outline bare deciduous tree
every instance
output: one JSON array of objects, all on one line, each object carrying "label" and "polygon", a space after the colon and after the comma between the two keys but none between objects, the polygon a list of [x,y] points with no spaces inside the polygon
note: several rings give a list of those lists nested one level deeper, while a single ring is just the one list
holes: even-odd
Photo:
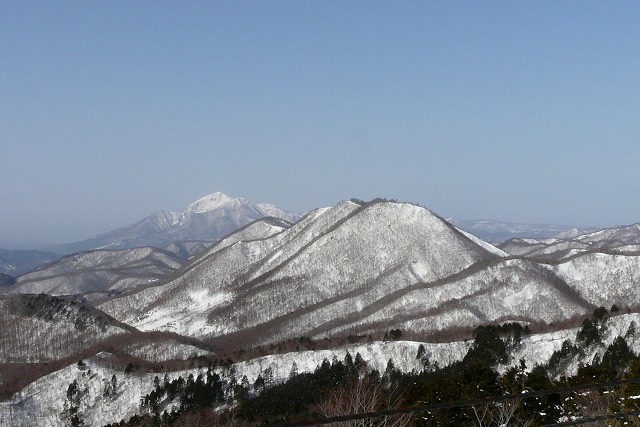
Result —
[{"label": "bare deciduous tree", "polygon": [[[316,411],[325,417],[329,417],[372,412],[380,410],[399,408],[401,401],[400,397],[393,397],[393,393],[385,392],[377,382],[365,377],[346,382],[332,391],[320,402],[315,407]],[[412,415],[408,414],[378,417],[361,420],[353,420],[331,424],[337,427],[401,427],[409,425]]]},{"label": "bare deciduous tree", "polygon": [[515,418],[517,410],[521,403],[521,399],[516,399],[499,402],[493,402],[480,405],[473,405],[472,408],[475,418],[478,427],[488,427],[492,426],[501,427],[526,427],[532,425],[532,420],[523,420]]}]

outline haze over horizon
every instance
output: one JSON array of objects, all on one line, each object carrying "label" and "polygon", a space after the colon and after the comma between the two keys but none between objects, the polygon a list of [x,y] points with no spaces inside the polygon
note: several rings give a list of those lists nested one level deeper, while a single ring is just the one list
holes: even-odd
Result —
[{"label": "haze over horizon", "polygon": [[45,2],[37,5],[9,0],[0,4],[0,180],[0,247],[32,247],[79,240],[130,224],[163,209],[178,210],[215,190],[300,213],[346,199],[383,197],[418,203],[446,217],[603,227],[640,222],[636,185],[640,180],[640,79],[640,3],[606,4],[594,2],[474,3],[292,2],[132,2]]}]

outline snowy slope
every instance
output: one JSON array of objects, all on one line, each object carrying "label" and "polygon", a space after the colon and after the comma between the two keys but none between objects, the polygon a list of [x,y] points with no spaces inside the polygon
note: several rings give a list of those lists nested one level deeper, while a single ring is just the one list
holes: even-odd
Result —
[{"label": "snowy slope", "polygon": [[[54,426],[65,425],[66,421],[62,415],[67,387],[75,380],[86,390],[86,396],[81,403],[80,412],[85,425],[103,425],[129,418],[140,411],[139,398],[152,390],[155,373],[124,375],[121,370],[113,370],[110,354],[100,354],[85,361],[86,367],[81,369],[75,364],[42,378],[29,386],[6,402],[0,402],[0,425],[10,427],[43,425]],[[311,372],[325,359],[331,361],[334,356],[342,360],[348,350],[352,356],[359,352],[371,368],[383,371],[390,357],[397,368],[406,371],[421,368],[415,356],[420,342],[402,342],[388,343],[375,342],[367,345],[351,346],[333,350],[312,351],[269,356],[233,364],[236,379],[246,375],[251,384],[268,368],[272,368],[275,382],[287,380],[294,362],[299,372]],[[448,344],[424,344],[431,359],[443,366],[462,358],[468,347],[467,343],[457,342]],[[113,398],[103,397],[104,384],[112,379],[113,374],[117,377],[118,393]],[[195,369],[167,373],[170,380],[181,376],[185,378],[190,374],[197,375],[200,371]],[[218,370],[224,380],[229,380],[228,371]]]},{"label": "snowy slope", "polygon": [[93,249],[121,249],[134,247],[151,246],[160,248],[176,242],[185,241],[215,241],[228,234],[258,219],[274,216],[291,223],[299,220],[299,215],[282,210],[272,205],[262,205],[240,198],[233,198],[219,192],[200,198],[180,212],[161,211],[129,226],[103,234],[95,236],[83,241],[59,246],[51,249],[53,252],[66,254]]},{"label": "snowy slope", "polygon": [[12,276],[15,276],[17,271],[16,267],[11,264],[3,259],[1,257],[0,260],[0,273]]},{"label": "snowy slope", "polygon": [[172,243],[164,247],[163,249],[176,255],[184,259],[188,259],[198,255],[203,252],[214,243],[206,241],[183,241],[179,242]]},{"label": "snowy slope", "polygon": [[212,250],[210,254],[214,253],[234,244],[241,241],[249,241],[266,239],[280,233],[291,226],[292,224],[274,217],[270,217],[255,221],[226,236],[222,238],[212,246]]},{"label": "snowy slope", "polygon": [[612,255],[600,253],[588,253],[571,259],[554,267],[553,270],[586,299],[599,306],[611,307],[611,305],[616,304],[622,307],[635,307],[640,305],[640,293],[637,288],[640,281],[640,256]]},{"label": "snowy slope", "polygon": [[596,231],[588,232],[579,234],[573,237],[573,240],[576,240],[589,243],[610,242],[620,242],[626,244],[640,244],[640,223],[630,225],[608,228]]},{"label": "snowy slope", "polygon": [[546,322],[562,320],[591,311],[593,307],[591,303],[580,297],[575,291],[544,268],[524,260],[505,260],[486,265],[477,265],[470,268],[463,273],[435,282],[420,282],[397,293],[376,311],[360,318],[353,324],[365,326],[367,332],[373,331],[388,323],[392,322],[402,330],[434,333],[451,328],[473,328],[481,324],[499,321],[513,321]]},{"label": "snowy slope", "polygon": [[61,359],[81,351],[102,340],[120,334],[125,334],[130,331],[102,313],[76,302],[44,295],[16,295],[14,296],[0,296],[0,355],[0,363],[14,362],[31,363]]},{"label": "snowy slope", "polygon": [[50,295],[84,295],[94,299],[100,296],[116,294],[146,285],[176,271],[184,264],[185,260],[165,251],[149,247],[112,251],[102,250],[88,251],[65,257],[56,262],[22,276],[18,278],[15,284],[0,291],[4,293],[18,293],[29,294],[46,293]]},{"label": "snowy slope", "polygon": [[519,256],[548,261],[559,260],[580,252],[584,252],[598,249],[589,243],[577,241],[557,239],[545,239],[541,240],[531,239],[511,239],[498,245],[500,249],[513,256]]},{"label": "snowy slope", "polygon": [[475,243],[492,253],[496,255],[501,257],[505,257],[509,256],[509,254],[495,246],[491,244],[486,242],[478,237],[461,229],[457,229],[464,235]]},{"label": "snowy slope", "polygon": [[[75,380],[86,391],[80,405],[80,413],[85,425],[98,426],[125,420],[140,412],[140,398],[152,390],[155,376],[163,378],[165,373],[136,373],[126,376],[122,370],[115,368],[114,358],[109,353],[102,353],[83,361],[85,366],[81,368],[74,364],[41,378],[13,396],[9,401],[0,402],[0,425],[8,427],[39,426],[62,426],[69,422],[63,415],[67,387]],[[296,362],[298,372],[311,372],[325,359],[331,361],[334,356],[342,360],[348,351],[353,356],[359,353],[372,369],[384,370],[389,359],[393,359],[395,366],[404,371],[422,368],[416,357],[419,342],[400,341],[387,343],[375,342],[364,345],[353,345],[331,350],[309,351],[267,356],[234,364],[231,370],[217,369],[224,381],[228,381],[230,372],[234,371],[236,379],[246,375],[251,385],[266,368],[272,368],[275,382],[282,382],[288,378],[292,367]],[[424,344],[430,359],[443,366],[462,358],[468,349],[468,343],[456,342],[441,344]],[[105,384],[111,380],[116,375],[117,393],[112,397],[104,397],[103,392]],[[181,375],[184,379],[190,374],[197,376],[201,369],[166,372],[171,381]]]}]

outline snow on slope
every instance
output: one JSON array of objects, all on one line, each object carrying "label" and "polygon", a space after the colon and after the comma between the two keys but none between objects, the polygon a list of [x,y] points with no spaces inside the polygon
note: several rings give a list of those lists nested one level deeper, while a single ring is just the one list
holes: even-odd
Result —
[{"label": "snow on slope", "polygon": [[44,295],[16,295],[0,297],[0,356],[0,363],[18,362],[23,363],[31,363],[55,360],[69,356],[111,336],[128,333],[128,330],[121,327],[101,313],[74,302]]},{"label": "snow on slope", "polygon": [[184,241],[182,242],[176,242],[166,246],[163,249],[176,255],[184,259],[188,259],[200,254],[213,244],[212,242],[202,241]]},{"label": "snow on slope", "polygon": [[510,255],[492,244],[488,243],[472,234],[458,228],[458,230],[475,243],[482,247],[486,250],[496,255],[502,257],[506,257]]},{"label": "snow on slope", "polygon": [[[64,404],[68,387],[75,379],[82,390],[86,388],[85,398],[81,400],[80,409],[85,425],[92,426],[99,426],[131,418],[139,409],[139,398],[149,392],[152,386],[155,374],[139,375],[124,375],[122,371],[111,370],[111,355],[103,353],[84,361],[86,368],[81,369],[75,364],[41,378],[13,396],[11,400],[0,403],[0,425],[8,427],[43,426],[58,426],[69,425],[69,421],[63,415]],[[114,398],[103,397],[105,383],[111,380],[114,374],[117,379],[117,392]]]},{"label": "snow on slope", "polygon": [[[332,209],[319,209],[308,214],[287,232],[275,235],[272,239],[260,240],[252,242],[239,242],[219,251],[214,247],[186,266],[181,277],[165,285],[152,287],[131,295],[100,305],[102,309],[138,325],[145,330],[162,329],[172,330],[175,323],[192,318],[196,324],[192,329],[197,329],[197,322],[205,326],[207,311],[226,301],[230,293],[224,289],[224,280],[228,281],[242,274],[256,262],[267,258],[277,246],[299,247],[304,243],[295,238],[301,233],[296,231],[305,230],[312,238],[337,221],[356,209],[358,205],[346,201]],[[199,303],[196,312],[191,306],[196,299]],[[174,329],[189,333],[189,327]],[[212,327],[208,327],[203,334],[211,331]],[[199,315],[199,319],[194,316]]]},{"label": "snow on slope", "polygon": [[157,280],[177,270],[184,264],[185,260],[165,251],[147,247],[114,251],[96,250],[80,253],[65,257],[56,262],[18,278],[15,284],[2,290],[2,293],[20,293],[29,294],[46,293],[51,295],[108,294],[118,293],[136,288]]},{"label": "snow on slope", "polygon": [[570,240],[554,239],[545,239],[541,240],[531,239],[512,239],[498,245],[500,248],[510,255],[526,257],[534,259],[551,261],[563,259],[575,253],[584,252],[597,249],[588,243]]},{"label": "snow on slope", "polygon": [[291,224],[296,222],[302,217],[298,214],[292,213],[282,209],[272,204],[265,203],[261,203],[257,205],[262,213],[269,217],[278,218],[286,221]]},{"label": "snow on slope", "polygon": [[[140,398],[152,390],[155,376],[164,377],[164,373],[135,373],[131,375],[124,375],[122,370],[113,369],[113,357],[107,353],[102,353],[83,361],[86,366],[81,368],[74,364],[39,379],[8,400],[0,403],[0,425],[8,427],[41,426],[62,426],[69,422],[62,416],[67,387],[75,380],[87,392],[79,408],[85,425],[98,426],[125,420],[140,412]],[[335,357],[342,360],[348,350],[354,358],[358,351],[369,366],[383,372],[389,359],[393,359],[396,368],[408,371],[422,367],[416,357],[419,343],[403,341],[389,343],[375,342],[369,344],[348,346],[333,350],[309,351],[268,356],[234,364],[236,379],[246,375],[251,385],[266,368],[272,368],[275,382],[282,382],[288,378],[294,361],[300,373],[311,372],[326,359],[330,361]],[[462,342],[442,344],[424,344],[432,361],[437,361],[442,367],[462,358],[467,350],[469,344]],[[104,386],[115,374],[118,386],[116,395],[112,398],[103,396]],[[193,369],[166,373],[172,381],[180,375],[185,379],[190,374],[196,376],[203,370]],[[228,372],[218,368],[218,372],[226,380]]]},{"label": "snow on slope", "polygon": [[394,300],[389,300],[378,310],[366,316],[361,316],[354,324],[365,328],[365,332],[371,332],[391,321],[402,330],[419,332],[423,331],[436,332],[450,328],[461,327],[472,328],[480,324],[498,321],[541,321],[546,322],[562,320],[578,314],[584,314],[593,308],[589,302],[583,300],[571,289],[543,268],[524,260],[504,260],[485,265],[471,267],[465,274],[458,275],[439,281],[427,283],[422,282],[406,288],[403,293],[397,293]]},{"label": "snow on slope", "polygon": [[[335,206],[311,212],[291,228],[268,239],[234,244],[218,252],[213,248],[184,269],[181,277],[165,285],[147,289],[136,294],[108,302],[100,306],[105,311],[144,330],[155,329],[174,331],[182,334],[203,337],[233,333],[249,329],[261,341],[300,336],[311,332],[320,324],[349,315],[358,309],[375,305],[389,294],[419,281],[429,282],[457,273],[476,262],[494,259],[495,255],[487,251],[426,209],[411,205],[386,202],[380,202],[361,205],[351,202],[343,202]],[[316,316],[318,321],[306,322],[307,316]]]},{"label": "snow on slope", "polygon": [[208,355],[212,353],[194,346],[181,343],[174,340],[166,339],[162,340],[142,340],[123,347],[121,350],[137,358],[154,362],[179,359],[184,360],[195,357]]},{"label": "snow on slope", "polygon": [[6,261],[4,259],[0,258],[0,273],[12,276],[15,276],[17,271],[16,267],[12,265]]},{"label": "snow on slope", "polygon": [[572,227],[563,225],[539,224],[532,224],[512,223],[493,220],[462,220],[454,218],[448,218],[447,220],[456,226],[488,242],[502,242],[514,238],[546,238],[551,237],[563,232],[566,232]]},{"label": "snow on slope", "polygon": [[[605,321],[606,330],[601,343],[588,347],[583,355],[574,357],[559,374],[571,376],[577,373],[580,364],[591,364],[597,354],[601,359],[607,348],[619,336],[624,337],[630,349],[636,354],[640,354],[640,336],[635,335],[631,336],[627,335],[630,325],[634,322],[636,329],[640,322],[640,313],[631,313],[610,318]],[[547,362],[555,351],[560,350],[564,341],[568,340],[573,343],[580,328],[571,328],[542,334],[532,335],[523,339],[520,347],[512,356],[512,364],[514,364],[521,358],[525,359],[528,368]]]},{"label": "snow on slope", "polygon": [[250,241],[269,238],[289,228],[290,224],[277,218],[265,218],[253,222],[216,242],[209,254],[214,253],[234,244],[241,241]]},{"label": "snow on slope", "polygon": [[626,244],[640,244],[640,224],[636,223],[631,225],[608,228],[596,231],[584,233],[573,237],[574,240],[591,243],[609,242],[617,241]]},{"label": "snow on slope", "polygon": [[625,307],[632,307],[640,305],[640,292],[638,292],[638,283],[640,283],[640,256],[614,255],[599,253],[588,253],[571,259],[552,268],[555,273],[563,279],[586,299],[599,306],[609,307],[614,304]]}]

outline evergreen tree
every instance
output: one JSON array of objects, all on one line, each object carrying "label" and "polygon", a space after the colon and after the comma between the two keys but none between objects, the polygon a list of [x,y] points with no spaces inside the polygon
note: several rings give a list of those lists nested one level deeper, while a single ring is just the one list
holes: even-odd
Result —
[{"label": "evergreen tree", "polygon": [[629,348],[625,339],[620,336],[618,336],[608,348],[603,355],[601,365],[603,370],[607,371],[607,377],[613,379],[617,378],[624,372],[631,362],[634,356],[632,352]]},{"label": "evergreen tree", "polygon": [[264,384],[267,388],[271,387],[274,385],[274,381],[273,370],[270,366],[263,371]]},{"label": "evergreen tree", "polygon": [[265,381],[261,374],[259,374],[255,381],[253,385],[254,391],[255,393],[259,393],[263,391],[265,386]]},{"label": "evergreen tree", "polygon": [[294,361],[292,364],[292,366],[289,374],[289,378],[291,378],[297,375],[298,375],[298,370],[296,362]]}]

